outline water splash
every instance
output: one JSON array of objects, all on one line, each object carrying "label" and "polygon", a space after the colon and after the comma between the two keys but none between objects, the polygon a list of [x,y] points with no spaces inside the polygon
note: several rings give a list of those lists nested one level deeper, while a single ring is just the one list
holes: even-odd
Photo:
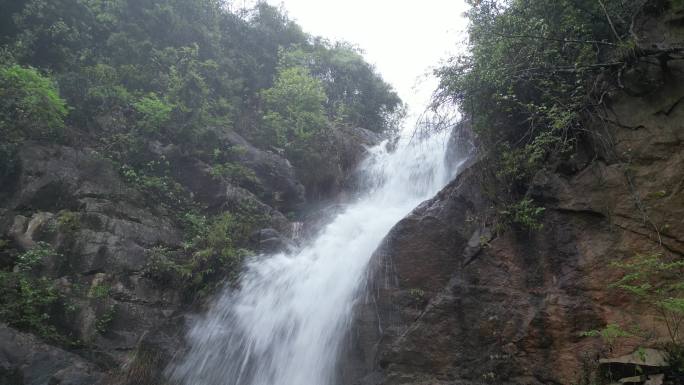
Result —
[{"label": "water splash", "polygon": [[167,371],[172,379],[186,385],[330,385],[335,383],[335,368],[342,342],[349,327],[357,292],[366,277],[365,271],[371,255],[391,227],[422,201],[434,195],[454,173],[444,163],[446,141],[438,134],[421,141],[411,141],[404,136],[394,147],[385,142],[371,149],[370,155],[360,167],[366,192],[352,203],[321,231],[311,243],[295,253],[257,257],[248,263],[239,290],[226,289],[217,299],[206,316],[196,321],[187,336],[190,350],[182,360]]}]

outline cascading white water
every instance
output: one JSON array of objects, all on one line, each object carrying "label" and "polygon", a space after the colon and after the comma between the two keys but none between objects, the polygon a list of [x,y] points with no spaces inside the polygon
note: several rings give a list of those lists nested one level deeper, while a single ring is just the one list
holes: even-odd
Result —
[{"label": "cascading white water", "polygon": [[371,255],[391,227],[422,201],[434,195],[451,177],[445,158],[446,140],[439,134],[420,141],[401,137],[393,152],[387,142],[370,149],[370,155],[361,166],[366,192],[352,203],[318,234],[312,242],[295,253],[256,257],[248,263],[239,290],[225,289],[205,316],[194,323],[187,337],[190,349],[186,356],[168,371],[172,379],[184,385],[333,385],[335,367],[345,333],[348,329],[357,292],[366,277],[365,271]]}]

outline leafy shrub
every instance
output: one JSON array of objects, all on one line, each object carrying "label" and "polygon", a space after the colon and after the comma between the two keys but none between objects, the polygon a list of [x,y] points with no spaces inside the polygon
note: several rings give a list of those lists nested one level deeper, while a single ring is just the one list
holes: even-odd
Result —
[{"label": "leafy shrub", "polygon": [[311,137],[314,133],[327,128],[327,120],[323,106],[326,96],[321,82],[311,76],[306,68],[297,65],[297,67],[280,68],[273,88],[262,91],[261,96],[264,102],[265,112],[263,118],[263,125],[270,136],[270,142],[287,149],[296,146],[304,140]]},{"label": "leafy shrub", "polygon": [[195,279],[198,283],[204,280],[206,276],[212,275],[217,269],[230,271],[239,265],[247,251],[237,246],[239,242],[245,240],[249,235],[245,233],[250,231],[248,222],[239,220],[244,218],[238,217],[233,214],[226,212],[208,220],[203,218],[198,222],[194,222],[201,227],[201,234],[196,233],[192,244],[194,250],[193,259]]},{"label": "leafy shrub", "polygon": [[147,164],[146,169],[136,169],[128,165],[124,165],[120,168],[120,172],[125,181],[137,189],[146,193],[148,198],[161,203],[169,207],[180,208],[184,208],[191,204],[189,196],[185,188],[169,175],[154,175],[160,173],[167,174],[169,165],[168,162],[163,162],[163,166],[160,166],[161,162],[153,161]]},{"label": "leafy shrub", "polygon": [[[71,115],[81,124],[88,125],[93,124],[101,126],[95,118],[99,116],[116,116],[116,112],[126,109],[131,103],[133,99],[130,91],[121,84],[121,80],[117,69],[109,64],[99,63],[84,68],[80,74],[64,74],[60,80],[64,90],[70,101],[80,108]],[[106,131],[112,127],[100,127]]]},{"label": "leafy shrub", "polygon": [[52,339],[57,338],[57,328],[51,324],[50,309],[60,298],[58,294],[50,282],[46,278],[32,279],[23,274],[16,274],[5,272],[0,272],[0,319],[9,325],[19,329],[33,332],[45,338]]},{"label": "leafy shrub", "polygon": [[56,221],[57,221],[57,225],[60,230],[72,233],[78,230],[81,225],[78,213],[71,211],[63,210],[58,213]]},{"label": "leafy shrub", "polygon": [[110,285],[102,284],[101,283],[94,286],[92,286],[88,292],[88,297],[97,299],[101,299],[106,298],[110,293],[111,289]]},{"label": "leafy shrub", "polygon": [[44,259],[51,256],[59,256],[59,255],[50,244],[43,242],[38,242],[34,247],[27,251],[18,255],[16,262],[17,269],[22,272],[27,272],[31,270]]},{"label": "leafy shrub", "polygon": [[171,257],[168,249],[162,246],[156,246],[147,251],[147,263],[145,267],[145,275],[150,278],[164,284],[181,284],[192,276],[193,267],[189,264],[180,264]]},{"label": "leafy shrub", "polygon": [[545,210],[545,208],[537,206],[532,199],[526,198],[508,206],[507,209],[500,212],[506,220],[530,230],[539,230],[543,228],[543,224],[540,223],[540,219]]},{"label": "leafy shrub", "polygon": [[34,278],[29,271],[45,258],[56,254],[55,250],[47,243],[38,243],[35,247],[17,256],[15,272],[9,271],[0,271],[0,320],[16,328],[33,332],[44,338],[51,340],[58,340],[62,338],[58,333],[56,327],[51,323],[50,310],[61,298],[50,281],[45,278]]},{"label": "leafy shrub", "polygon": [[51,79],[42,75],[35,69],[28,67],[22,67],[16,64],[0,67],[0,134],[5,142],[15,142],[25,139],[56,139],[60,137],[64,128],[64,119],[68,112],[66,102],[61,98]]},{"label": "leafy shrub", "polygon": [[172,105],[159,98],[156,94],[152,93],[141,98],[133,104],[134,107],[141,117],[138,121],[138,125],[141,131],[149,135],[159,133],[164,126],[168,123],[171,118],[171,113],[173,109]]},{"label": "leafy shrub", "polygon": [[232,182],[242,186],[249,185],[254,186],[259,185],[260,181],[253,170],[238,163],[234,162],[226,162],[226,163],[214,165],[211,171],[211,175],[215,177],[226,177]]},{"label": "leafy shrub", "polygon": [[181,261],[179,256],[173,256],[180,251],[172,251],[162,246],[153,247],[147,252],[148,262],[145,268],[145,275],[150,278],[162,284],[184,285],[185,291],[190,299],[195,295],[203,296],[209,292],[217,283],[226,278],[235,279],[244,258],[250,252],[243,247],[248,243],[250,235],[265,222],[264,218],[252,212],[248,206],[244,206],[233,212],[225,212],[212,217],[208,217],[195,211],[188,211],[183,217],[183,221],[186,237],[183,247],[188,260]]},{"label": "leafy shrub", "polygon": [[671,344],[678,344],[682,342],[681,330],[684,323],[684,260],[667,260],[661,253],[645,254],[639,254],[629,260],[614,262],[613,266],[624,271],[624,276],[609,286],[622,290],[629,294],[636,300],[651,307],[658,315],[658,319],[665,324]]},{"label": "leafy shrub", "polygon": [[106,334],[115,318],[118,311],[118,307],[115,303],[107,309],[95,322],[95,328],[98,333],[102,334]]},{"label": "leafy shrub", "polygon": [[579,336],[588,337],[599,337],[608,345],[610,350],[612,351],[617,341],[621,338],[634,336],[634,334],[630,332],[623,329],[619,325],[614,323],[610,323],[605,327],[601,329],[597,329],[581,332]]},{"label": "leafy shrub", "polygon": [[684,373],[684,341],[682,340],[681,329],[684,324],[684,260],[666,258],[661,253],[638,254],[631,258],[614,262],[610,264],[623,272],[623,276],[608,287],[617,289],[628,295],[636,302],[649,307],[656,315],[655,319],[665,325],[667,332],[667,336],[663,336],[658,333],[645,333],[642,328],[651,325],[634,325],[627,331],[620,325],[612,323],[601,329],[584,332],[581,336],[594,337],[601,337],[611,350],[619,339],[627,337],[641,337],[645,339],[667,337],[668,341],[662,345],[666,353],[666,359],[670,372],[678,376]]}]

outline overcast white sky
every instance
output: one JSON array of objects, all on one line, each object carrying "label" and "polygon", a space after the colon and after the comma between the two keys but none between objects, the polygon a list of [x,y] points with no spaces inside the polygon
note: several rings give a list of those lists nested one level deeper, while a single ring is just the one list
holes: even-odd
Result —
[{"label": "overcast white sky", "polygon": [[[307,33],[324,37],[333,40],[344,40],[355,44],[365,51],[365,59],[375,65],[378,71],[387,82],[391,84],[403,100],[408,103],[413,118],[424,109],[436,84],[434,77],[426,79],[426,75],[444,59],[458,50],[459,43],[463,42],[466,22],[462,15],[467,8],[463,0],[269,0],[270,4],[284,7],[290,18],[297,21]],[[408,124],[413,124],[410,117]]]}]

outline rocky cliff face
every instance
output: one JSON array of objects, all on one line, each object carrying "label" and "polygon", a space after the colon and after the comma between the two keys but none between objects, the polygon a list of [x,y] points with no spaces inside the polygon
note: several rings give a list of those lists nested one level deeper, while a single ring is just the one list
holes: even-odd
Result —
[{"label": "rocky cliff face", "polygon": [[[126,179],[118,166],[93,148],[31,142],[18,149],[17,172],[4,180],[0,188],[0,261],[4,268],[15,263],[17,254],[46,245],[54,251],[40,260],[27,274],[55,286],[60,299],[51,305],[45,322],[55,326],[53,335],[43,339],[24,332],[40,333],[29,324],[22,332],[0,324],[0,384],[45,384],[82,385],[100,383],[136,384],[155,384],[163,382],[162,370],[172,355],[182,348],[186,314],[201,306],[201,301],[189,297],[184,285],[175,284],[164,275],[193,260],[192,252],[187,252],[187,237],[178,208],[157,200]],[[238,185],[228,178],[216,175],[200,158],[182,152],[172,145],[151,144],[151,151],[170,163],[170,175],[208,215],[233,211],[238,207],[247,207],[254,216],[261,218],[262,229],[254,233],[246,247],[256,250],[271,250],[286,246],[293,226],[284,214],[301,210],[305,204],[305,190],[288,160],[276,154],[258,149],[235,133],[228,133],[225,139],[232,147],[241,148],[236,163],[254,172],[258,185]],[[339,152],[348,160],[333,177],[341,181],[350,177],[350,171],[363,155],[364,147],[377,140],[362,129],[344,129],[356,135],[340,134]],[[164,250],[164,260],[155,260],[155,251]]]},{"label": "rocky cliff face", "polygon": [[[585,143],[570,161],[559,162],[537,174],[528,194],[546,207],[539,231],[509,230],[497,233],[482,162],[473,164],[443,190],[396,225],[372,259],[370,283],[351,336],[350,359],[344,364],[345,383],[368,384],[576,384],[598,356],[625,354],[635,349],[636,341],[629,339],[609,350],[597,339],[579,337],[581,332],[606,326],[611,323],[653,325],[656,330],[663,326],[654,321],[653,311],[630,301],[628,297],[606,287],[619,275],[611,261],[657,250],[679,257],[684,256],[684,66],[681,59],[664,61],[652,58],[647,70],[636,69],[625,74],[625,90],[612,98],[604,115],[588,128],[602,135]],[[681,47],[682,15],[659,15],[637,23],[644,47]],[[604,156],[594,150],[601,140],[612,153]]]}]

